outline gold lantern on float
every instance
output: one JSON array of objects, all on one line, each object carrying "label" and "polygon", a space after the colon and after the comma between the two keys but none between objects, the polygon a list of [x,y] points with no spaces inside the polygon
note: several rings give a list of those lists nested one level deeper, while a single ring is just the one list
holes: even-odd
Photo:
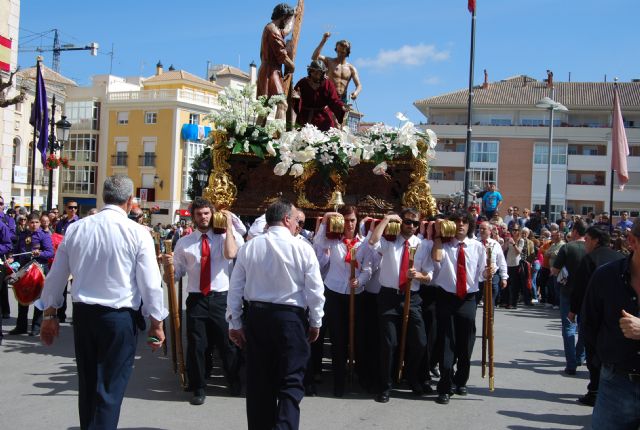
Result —
[{"label": "gold lantern on float", "polygon": [[340,239],[344,232],[344,224],[345,226],[344,217],[340,214],[335,214],[328,217],[327,222],[326,231],[326,235],[327,239]]},{"label": "gold lantern on float", "polygon": [[395,241],[397,237],[401,230],[401,225],[399,222],[395,221],[390,221],[385,228],[383,234],[383,236],[386,240],[391,241]]}]

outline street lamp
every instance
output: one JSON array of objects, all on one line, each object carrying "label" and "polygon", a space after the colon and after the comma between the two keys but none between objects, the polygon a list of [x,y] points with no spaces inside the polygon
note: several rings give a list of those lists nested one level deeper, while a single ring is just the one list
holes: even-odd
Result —
[{"label": "street lamp", "polygon": [[197,178],[199,182],[201,190],[201,195],[208,181],[209,176],[209,172],[203,169],[199,169],[197,173]]},{"label": "street lamp", "polygon": [[[564,112],[569,111],[567,107],[549,97],[543,97],[535,106],[538,108],[549,110],[549,117],[550,115],[549,126],[548,153],[547,174],[547,180],[545,202],[545,209],[547,220],[551,221],[550,215],[551,199],[551,164],[553,140],[554,116],[554,111],[559,111]],[[552,97],[555,97],[555,87],[552,91]]]},{"label": "street lamp", "polygon": [[[71,127],[71,123],[67,121],[66,116],[62,115],[60,120],[54,123],[56,106],[55,93],[52,98],[51,117],[51,127],[48,144],[50,152],[50,156],[55,156],[55,152],[63,148],[64,143],[68,141]],[[47,196],[47,209],[49,212],[52,208],[53,192],[53,169],[49,169],[49,180]],[[54,132],[54,125],[58,138],[57,140]]]}]

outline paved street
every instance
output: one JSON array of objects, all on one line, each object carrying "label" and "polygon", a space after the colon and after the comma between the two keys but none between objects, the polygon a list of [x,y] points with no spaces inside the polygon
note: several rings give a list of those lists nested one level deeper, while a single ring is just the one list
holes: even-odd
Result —
[{"label": "paved street", "polygon": [[[395,429],[455,429],[459,428],[488,429],[575,429],[590,428],[591,409],[577,403],[575,399],[586,391],[587,376],[586,367],[580,367],[576,377],[562,375],[564,364],[558,312],[536,307],[514,311],[500,310],[496,312],[496,389],[492,394],[488,389],[488,382],[480,377],[480,341],[476,343],[468,397],[453,396],[449,406],[437,405],[434,395],[416,399],[407,390],[395,391],[389,404],[376,404],[369,396],[353,393],[340,400],[331,397],[330,377],[326,375],[318,397],[303,399],[301,429]],[[2,389],[0,393],[0,421],[5,429],[20,428],[78,429],[77,406],[77,382],[73,353],[72,327],[63,323],[60,339],[51,347],[43,347],[38,339],[26,336],[7,336],[6,332],[14,327],[17,305],[12,302],[12,320],[4,322],[5,340],[0,349],[2,372]],[[190,393],[179,391],[177,379],[171,371],[171,360],[160,353],[152,354],[144,344],[141,335],[135,369],[122,408],[120,428],[143,430],[206,428],[246,429],[244,398],[227,397],[224,387],[216,384],[221,378],[213,378],[210,382],[204,407],[189,406]],[[478,329],[482,326],[478,312]]]}]

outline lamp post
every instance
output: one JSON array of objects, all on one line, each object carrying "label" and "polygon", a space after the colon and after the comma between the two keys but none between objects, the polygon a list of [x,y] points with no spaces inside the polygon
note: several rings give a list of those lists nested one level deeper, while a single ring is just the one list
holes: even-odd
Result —
[{"label": "lamp post", "polygon": [[[60,121],[55,122],[56,99],[55,98],[55,93],[52,98],[50,135],[48,144],[50,152],[50,156],[55,156],[56,151],[61,150],[65,142],[68,141],[71,124],[66,120],[66,116],[62,115]],[[53,190],[53,169],[49,169],[49,180],[47,196],[47,209],[49,212],[52,208]],[[55,130],[59,139],[56,139],[56,133],[54,133],[54,127],[55,125]]]},{"label": "lamp post", "polygon": [[549,127],[548,150],[547,175],[547,180],[545,202],[545,211],[547,220],[551,221],[550,217],[551,197],[551,165],[553,141],[554,115],[555,110],[565,112],[569,110],[566,107],[552,98],[555,97],[555,87],[552,91],[552,97],[545,97],[538,102],[535,107],[539,108],[549,110]]},{"label": "lamp post", "polygon": [[200,186],[200,193],[201,197],[208,180],[209,176],[209,172],[203,169],[199,170],[198,170],[197,174],[197,178]]}]

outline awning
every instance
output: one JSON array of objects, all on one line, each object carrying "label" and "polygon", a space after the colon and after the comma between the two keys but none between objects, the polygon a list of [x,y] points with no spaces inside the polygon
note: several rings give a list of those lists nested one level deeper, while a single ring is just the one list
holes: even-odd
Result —
[{"label": "awning", "polygon": [[183,124],[181,134],[183,140],[194,141],[198,141],[207,138],[211,131],[211,126],[206,126],[194,124]]}]

